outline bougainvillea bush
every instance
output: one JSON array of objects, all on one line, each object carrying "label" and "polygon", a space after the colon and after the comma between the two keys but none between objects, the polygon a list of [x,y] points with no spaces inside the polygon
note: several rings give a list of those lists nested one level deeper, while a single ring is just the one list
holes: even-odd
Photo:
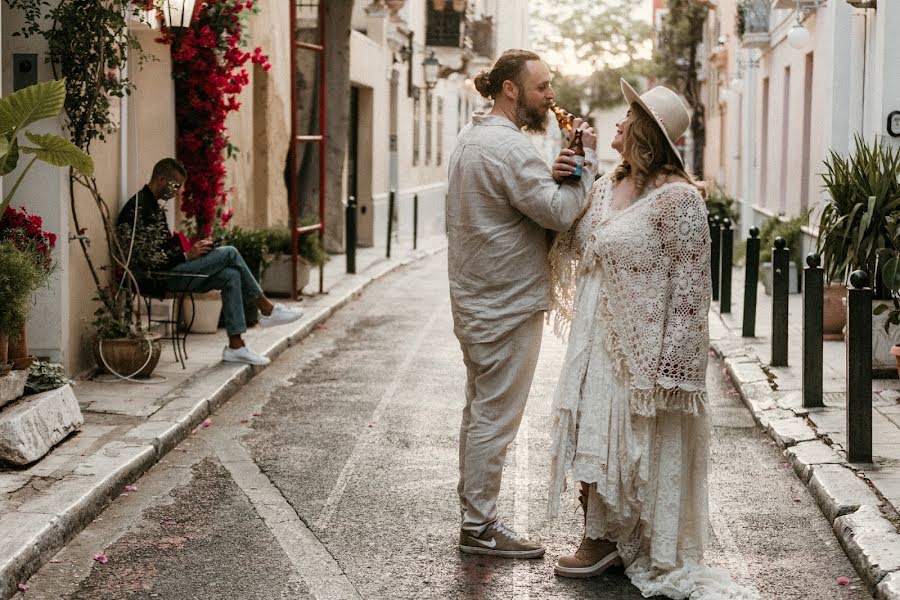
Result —
[{"label": "bougainvillea bush", "polygon": [[189,173],[182,196],[182,212],[196,221],[199,236],[210,235],[216,220],[229,213],[223,209],[227,196],[225,185],[226,168],[225,161],[237,150],[230,142],[225,123],[228,114],[241,108],[237,98],[244,86],[249,83],[248,62],[259,65],[266,71],[271,66],[259,46],[248,51],[245,28],[248,16],[257,12],[251,0],[204,0],[197,5],[190,27],[185,31],[167,32],[167,38],[173,45],[173,53],[178,134],[176,144],[178,156]]}]

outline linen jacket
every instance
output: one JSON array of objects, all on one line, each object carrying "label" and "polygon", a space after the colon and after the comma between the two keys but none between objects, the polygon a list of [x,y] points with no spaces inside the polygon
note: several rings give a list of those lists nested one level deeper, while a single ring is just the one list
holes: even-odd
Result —
[{"label": "linen jacket", "polygon": [[471,122],[460,133],[449,163],[449,185],[447,203],[449,283],[455,335],[462,343],[483,343],[500,339],[535,313],[547,310],[550,291],[547,260],[549,248],[548,230],[566,232],[585,209],[587,193],[594,181],[594,167],[587,162],[580,181],[558,183],[553,179],[550,168],[527,136],[505,117],[475,113]]}]

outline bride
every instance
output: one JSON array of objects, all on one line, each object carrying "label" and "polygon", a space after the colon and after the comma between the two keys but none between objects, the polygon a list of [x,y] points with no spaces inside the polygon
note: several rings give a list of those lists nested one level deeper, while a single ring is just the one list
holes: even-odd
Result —
[{"label": "bride", "polygon": [[711,292],[709,231],[702,189],[685,171],[674,142],[686,131],[691,117],[677,94],[659,86],[640,96],[622,79],[622,91],[630,108],[611,146],[623,156],[614,171],[595,182],[586,212],[570,231],[558,237],[549,255],[553,293],[550,315],[560,336],[569,333],[567,353],[554,399],[550,515],[557,515],[567,473],[580,484],[579,500],[584,511],[585,533],[575,554],[559,557],[554,573],[568,578],[600,575],[611,566],[625,564],[627,575],[644,596],[663,595],[674,599],[709,600],[758,598],[755,593],[732,582],[727,574],[702,564],[708,521],[707,481],[710,429],[705,381],[708,357],[708,312]]}]

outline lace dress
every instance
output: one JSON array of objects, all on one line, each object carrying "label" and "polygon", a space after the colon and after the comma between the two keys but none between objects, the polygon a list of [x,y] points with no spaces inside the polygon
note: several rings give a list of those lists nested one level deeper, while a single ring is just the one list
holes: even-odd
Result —
[{"label": "lace dress", "polygon": [[[702,562],[708,522],[707,480],[710,428],[705,402],[688,410],[656,410],[654,416],[641,416],[633,404],[634,390],[619,357],[612,356],[609,342],[611,317],[606,301],[604,262],[582,255],[591,252],[604,253],[603,243],[596,244],[595,230],[612,217],[618,217],[650,198],[646,196],[622,211],[610,211],[611,185],[607,178],[596,183],[590,207],[570,233],[582,266],[574,292],[567,354],[554,399],[550,513],[555,514],[568,471],[573,481],[590,483],[586,528],[588,537],[615,540],[627,568],[625,573],[644,596],[662,595],[674,599],[708,600],[755,599],[756,594],[732,582],[727,573],[705,566]],[[668,184],[650,194],[663,194],[676,184]]]}]

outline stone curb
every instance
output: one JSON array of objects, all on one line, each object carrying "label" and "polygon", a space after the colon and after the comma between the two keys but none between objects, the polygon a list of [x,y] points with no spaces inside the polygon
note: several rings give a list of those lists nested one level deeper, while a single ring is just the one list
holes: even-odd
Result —
[{"label": "stone curb", "polygon": [[[128,483],[133,482],[160,460],[263,368],[221,363],[201,370],[168,394],[172,399],[146,421],[126,432],[122,440],[111,442],[89,457],[71,473],[53,484],[53,493],[33,498],[14,511],[0,516],[0,598],[7,599],[17,593],[17,584],[26,580],[100,514]],[[303,320],[302,324],[270,345],[262,354],[273,360],[290,347],[300,342],[337,311],[359,295],[372,283],[396,270],[444,251],[446,245],[427,250],[419,250],[395,262],[377,262],[368,271],[341,281],[332,290],[331,301]]]},{"label": "stone curb", "polygon": [[759,427],[766,431],[783,452],[798,478],[805,483],[824,515],[832,525],[836,536],[862,580],[878,600],[900,600],[900,535],[893,523],[882,515],[880,507],[884,504],[863,476],[835,449],[814,431],[807,419],[809,411],[802,408],[798,391],[774,391],[768,383],[768,375],[758,357],[749,354],[737,341],[735,333],[728,331],[728,335],[711,341],[711,349],[725,362],[725,370]]}]

